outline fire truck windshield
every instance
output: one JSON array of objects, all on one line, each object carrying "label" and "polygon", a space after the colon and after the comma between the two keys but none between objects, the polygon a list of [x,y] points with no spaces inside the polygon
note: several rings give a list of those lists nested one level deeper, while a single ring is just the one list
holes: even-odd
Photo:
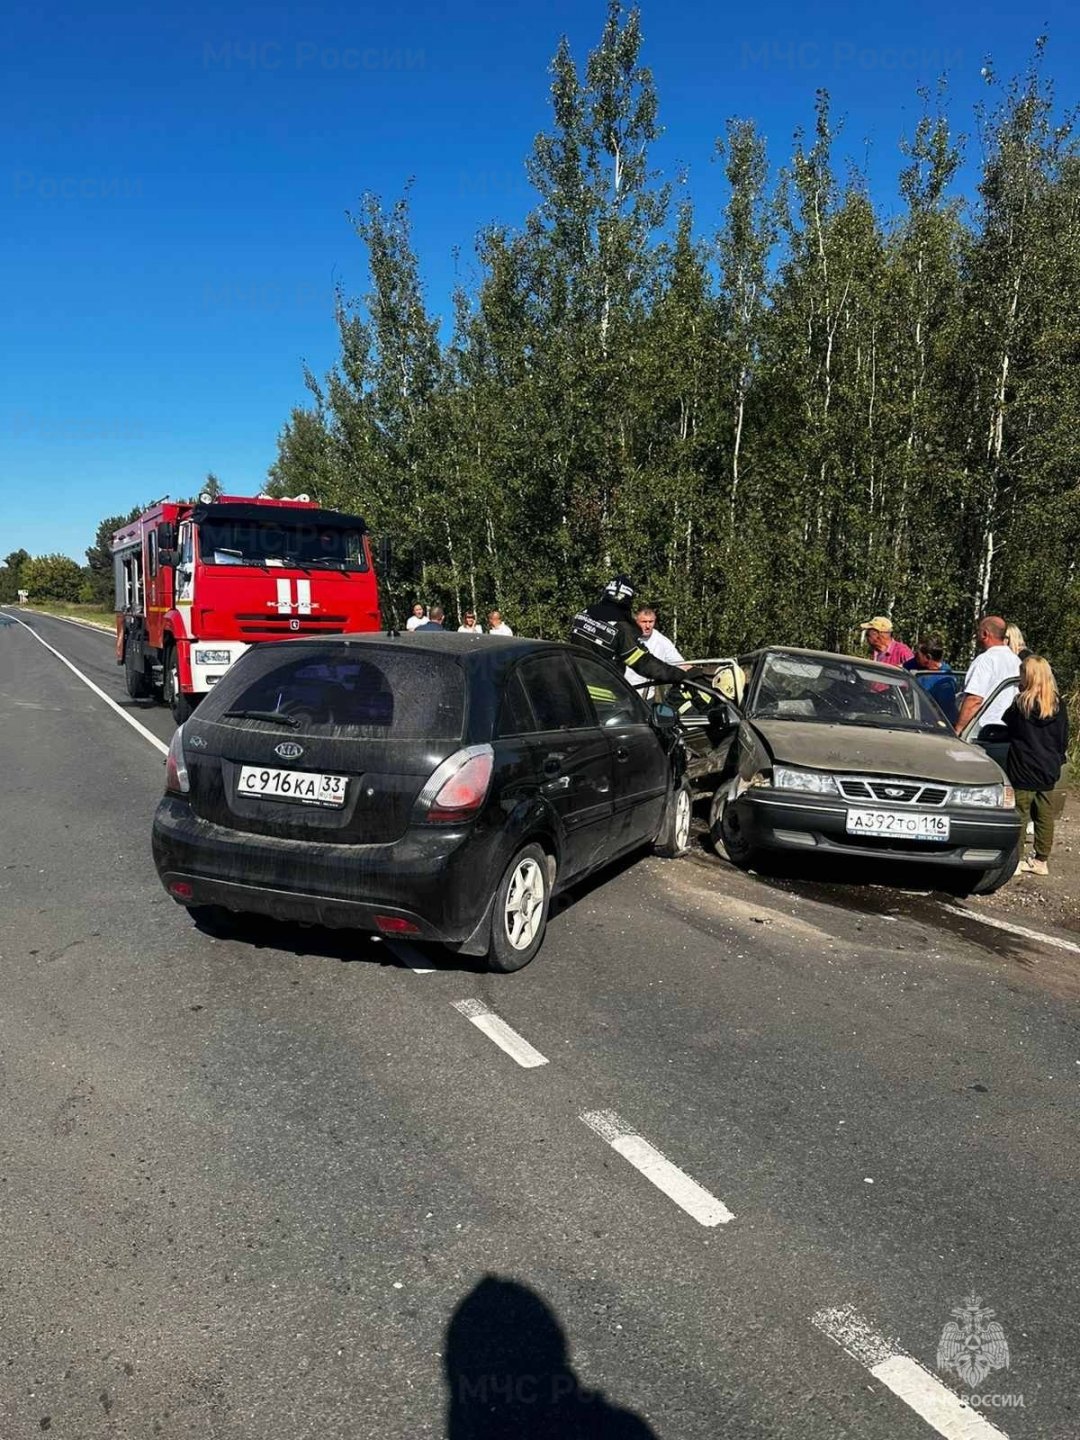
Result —
[{"label": "fire truck windshield", "polygon": [[329,568],[362,572],[368,568],[361,530],[306,524],[298,518],[285,523],[278,521],[264,523],[230,520],[205,519],[199,526],[200,558],[205,565],[278,565],[295,568]]}]

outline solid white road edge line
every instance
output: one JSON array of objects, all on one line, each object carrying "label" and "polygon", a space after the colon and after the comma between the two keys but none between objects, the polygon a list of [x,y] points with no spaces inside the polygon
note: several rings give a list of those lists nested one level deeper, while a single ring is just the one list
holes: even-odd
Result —
[{"label": "solid white road edge line", "polygon": [[537,1050],[482,1001],[473,998],[451,1002],[456,1010],[468,1019],[501,1049],[524,1068],[535,1068],[549,1063],[547,1058]]},{"label": "solid white road edge line", "polygon": [[429,958],[406,941],[382,937],[385,945],[405,967],[417,974],[426,974],[435,973],[435,967],[428,966],[426,962]]},{"label": "solid white road edge line", "polygon": [[687,1213],[705,1227],[729,1223],[735,1216],[726,1206],[671,1162],[659,1151],[627,1125],[613,1111],[593,1111],[580,1114],[581,1120]]},{"label": "solid white road edge line", "polygon": [[942,906],[948,912],[1009,933],[1073,953],[1080,953],[1080,944],[1047,934],[963,907],[946,903]]},{"label": "solid white road edge line", "polygon": [[147,741],[164,755],[168,755],[168,746],[142,725],[131,715],[106,694],[65,657],[41,637],[36,631],[17,616],[13,616],[16,622],[70,670],[96,695],[117,714],[130,725]]},{"label": "solid white road edge line", "polygon": [[1008,1440],[1007,1434],[993,1425],[916,1361],[873,1329],[852,1305],[819,1311],[811,1317],[811,1323],[888,1388],[947,1440]]}]

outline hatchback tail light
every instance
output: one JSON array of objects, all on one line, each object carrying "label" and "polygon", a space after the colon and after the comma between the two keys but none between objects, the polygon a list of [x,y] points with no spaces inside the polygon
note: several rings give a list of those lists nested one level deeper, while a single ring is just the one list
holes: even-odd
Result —
[{"label": "hatchback tail light", "polygon": [[437,767],[422,790],[417,802],[421,820],[426,823],[451,824],[470,819],[479,812],[486,800],[493,771],[494,753],[490,745],[485,744],[462,748]]},{"label": "hatchback tail light", "polygon": [[176,794],[188,794],[190,790],[190,781],[185,761],[183,746],[183,726],[179,726],[175,731],[170,744],[166,760],[166,792]]}]

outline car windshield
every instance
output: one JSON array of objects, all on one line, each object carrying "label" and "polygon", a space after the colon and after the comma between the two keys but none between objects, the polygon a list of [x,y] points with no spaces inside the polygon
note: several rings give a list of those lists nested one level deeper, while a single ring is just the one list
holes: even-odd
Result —
[{"label": "car windshield", "polygon": [[266,523],[209,518],[199,525],[200,556],[203,563],[222,566],[244,564],[272,564],[303,568],[365,570],[367,566],[362,530],[308,524],[299,519]]},{"label": "car windshield", "polygon": [[459,739],[464,723],[464,675],[451,658],[424,652],[411,653],[374,647],[362,654],[357,646],[320,647],[314,651],[285,644],[281,646],[259,646],[246,653],[217,684],[199,707],[199,718],[252,728],[294,729],[307,734],[333,734],[352,739],[387,740],[434,740]]},{"label": "car windshield", "polygon": [[949,726],[914,676],[839,656],[834,658],[775,653],[764,656],[759,680],[754,690],[750,713],[753,717],[809,722],[933,730],[945,729]]}]

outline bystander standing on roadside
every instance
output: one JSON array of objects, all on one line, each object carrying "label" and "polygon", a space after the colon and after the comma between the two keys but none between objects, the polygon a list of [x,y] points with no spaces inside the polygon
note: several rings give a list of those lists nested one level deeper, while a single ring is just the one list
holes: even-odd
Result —
[{"label": "bystander standing on roadside", "polygon": [[475,612],[471,610],[464,612],[463,622],[458,628],[458,633],[464,633],[482,636],[484,632],[482,627],[477,622]]},{"label": "bystander standing on roadside", "polygon": [[429,610],[427,619],[415,627],[417,632],[434,631],[444,631],[444,611],[441,606],[433,605]]},{"label": "bystander standing on roadside", "polygon": [[513,636],[513,630],[505,622],[499,610],[493,608],[488,617],[489,622],[488,635]]},{"label": "bystander standing on roadside", "polygon": [[1016,792],[1016,805],[1026,825],[1029,815],[1034,823],[1034,855],[1019,866],[1022,872],[1040,875],[1048,875],[1048,860],[1053,846],[1055,823],[1063,807],[1065,792],[1061,779],[1068,743],[1068,718],[1066,706],[1062,703],[1050,663],[1042,657],[1030,653],[1021,666],[1019,692],[1003,717],[1010,741],[1006,765],[1008,777]]},{"label": "bystander standing on roadside", "polygon": [[876,616],[860,625],[866,645],[870,649],[873,661],[900,666],[913,657],[913,651],[907,644],[894,637],[892,620],[885,616]]},{"label": "bystander standing on roadside", "polygon": [[[955,728],[960,734],[985,701],[1004,681],[1019,674],[1021,661],[1006,643],[1006,623],[1000,616],[984,616],[978,623],[976,636],[979,652],[967,670],[962,688],[963,696]],[[999,695],[987,708],[981,719],[980,727],[1001,722],[1005,712],[1012,700],[1012,695],[1007,691]]]},{"label": "bystander standing on roadside", "polygon": [[1011,650],[1023,661],[1034,653],[1027,645],[1023,632],[1018,625],[1011,623],[1006,626],[1006,642]]},{"label": "bystander standing on roadside", "polygon": [[902,667],[915,673],[918,682],[936,702],[951,724],[955,726],[958,714],[958,680],[951,667],[944,659],[944,637],[936,632],[930,632],[921,636],[916,644],[914,656],[903,663]]},{"label": "bystander standing on roadside", "polygon": [[423,604],[417,602],[412,607],[412,612],[406,623],[407,630],[411,631],[416,629],[425,622],[425,610]]},{"label": "bystander standing on roadside", "polygon": [[[636,612],[634,617],[640,631],[646,648],[659,659],[671,664],[684,664],[684,658],[672,641],[665,635],[656,629],[656,610],[650,606],[642,606]],[[628,667],[625,671],[625,678],[629,684],[640,686],[641,677]],[[643,692],[645,698],[652,698],[652,687]]]}]

